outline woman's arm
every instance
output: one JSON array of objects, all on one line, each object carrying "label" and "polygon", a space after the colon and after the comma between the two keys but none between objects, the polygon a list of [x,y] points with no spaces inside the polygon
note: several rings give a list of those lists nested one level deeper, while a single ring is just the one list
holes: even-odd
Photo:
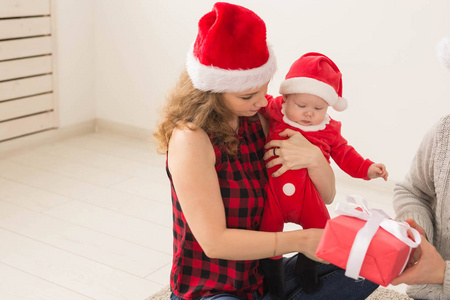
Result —
[{"label": "woman's arm", "polygon": [[168,162],[174,185],[184,214],[191,230],[208,257],[235,260],[251,260],[265,258],[292,252],[301,252],[313,259],[320,261],[314,254],[323,230],[314,229],[275,233],[227,228],[225,212],[215,167],[215,157],[213,148],[207,135],[201,130],[178,129],[173,132],[169,146]]},{"label": "woman's arm", "polygon": [[[280,148],[276,150],[277,157],[266,164],[267,168],[282,164],[282,167],[272,174],[278,177],[288,170],[294,170],[306,168],[310,177],[319,193],[326,204],[332,203],[336,194],[334,172],[319,148],[311,143],[300,133],[291,129],[287,129],[280,133],[280,137],[290,137],[286,140],[272,140],[266,144],[266,148],[271,148],[275,147]],[[266,160],[274,156],[272,151],[267,151],[264,156]]]}]

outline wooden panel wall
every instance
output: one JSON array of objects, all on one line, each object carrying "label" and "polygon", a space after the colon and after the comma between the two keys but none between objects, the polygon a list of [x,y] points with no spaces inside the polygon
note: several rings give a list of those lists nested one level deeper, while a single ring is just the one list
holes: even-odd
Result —
[{"label": "wooden panel wall", "polygon": [[48,0],[0,0],[0,142],[57,127],[56,99],[55,52],[55,34],[53,10],[55,6]]}]

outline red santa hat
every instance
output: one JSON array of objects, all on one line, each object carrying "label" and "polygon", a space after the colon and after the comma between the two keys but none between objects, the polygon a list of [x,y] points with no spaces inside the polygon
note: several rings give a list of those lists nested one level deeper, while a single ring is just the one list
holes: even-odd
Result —
[{"label": "red santa hat", "polygon": [[437,47],[437,51],[438,57],[442,65],[450,69],[450,37],[444,37],[438,42]]},{"label": "red santa hat", "polygon": [[342,97],[342,75],[335,63],[325,55],[318,53],[307,53],[294,62],[291,67],[280,87],[280,94],[286,94],[303,93],[312,94],[322,98],[337,111],[342,111],[346,109],[348,105],[347,100]]},{"label": "red santa hat", "polygon": [[194,87],[200,90],[216,92],[239,92],[262,86],[272,78],[276,70],[276,59],[266,40],[266,27],[264,21],[252,11],[241,6],[219,2],[214,5],[213,10],[201,18],[198,24],[199,28],[197,37],[188,52],[186,65],[188,74],[193,83]]}]

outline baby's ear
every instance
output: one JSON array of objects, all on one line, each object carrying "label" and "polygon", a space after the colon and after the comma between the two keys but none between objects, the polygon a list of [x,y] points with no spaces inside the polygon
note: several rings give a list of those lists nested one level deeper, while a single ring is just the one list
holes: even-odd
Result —
[{"label": "baby's ear", "polygon": [[284,101],[285,103],[288,96],[287,94],[282,94],[283,99],[283,103]]}]

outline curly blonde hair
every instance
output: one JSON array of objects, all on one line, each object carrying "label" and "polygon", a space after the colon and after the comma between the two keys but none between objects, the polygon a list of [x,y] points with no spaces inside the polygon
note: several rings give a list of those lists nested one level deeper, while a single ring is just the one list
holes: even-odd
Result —
[{"label": "curly blonde hair", "polygon": [[[162,113],[162,119],[153,135],[156,139],[158,143],[158,153],[162,154],[166,154],[168,150],[168,145],[174,129],[179,128],[186,127],[192,130],[196,126],[202,129],[209,135],[213,137],[213,144],[223,144],[228,154],[237,155],[238,141],[236,134],[229,125],[232,115],[229,109],[225,107],[221,93],[206,92],[199,90],[194,87],[190,78],[185,70],[181,75],[177,84],[168,97]],[[196,125],[193,128],[192,124]]]}]

